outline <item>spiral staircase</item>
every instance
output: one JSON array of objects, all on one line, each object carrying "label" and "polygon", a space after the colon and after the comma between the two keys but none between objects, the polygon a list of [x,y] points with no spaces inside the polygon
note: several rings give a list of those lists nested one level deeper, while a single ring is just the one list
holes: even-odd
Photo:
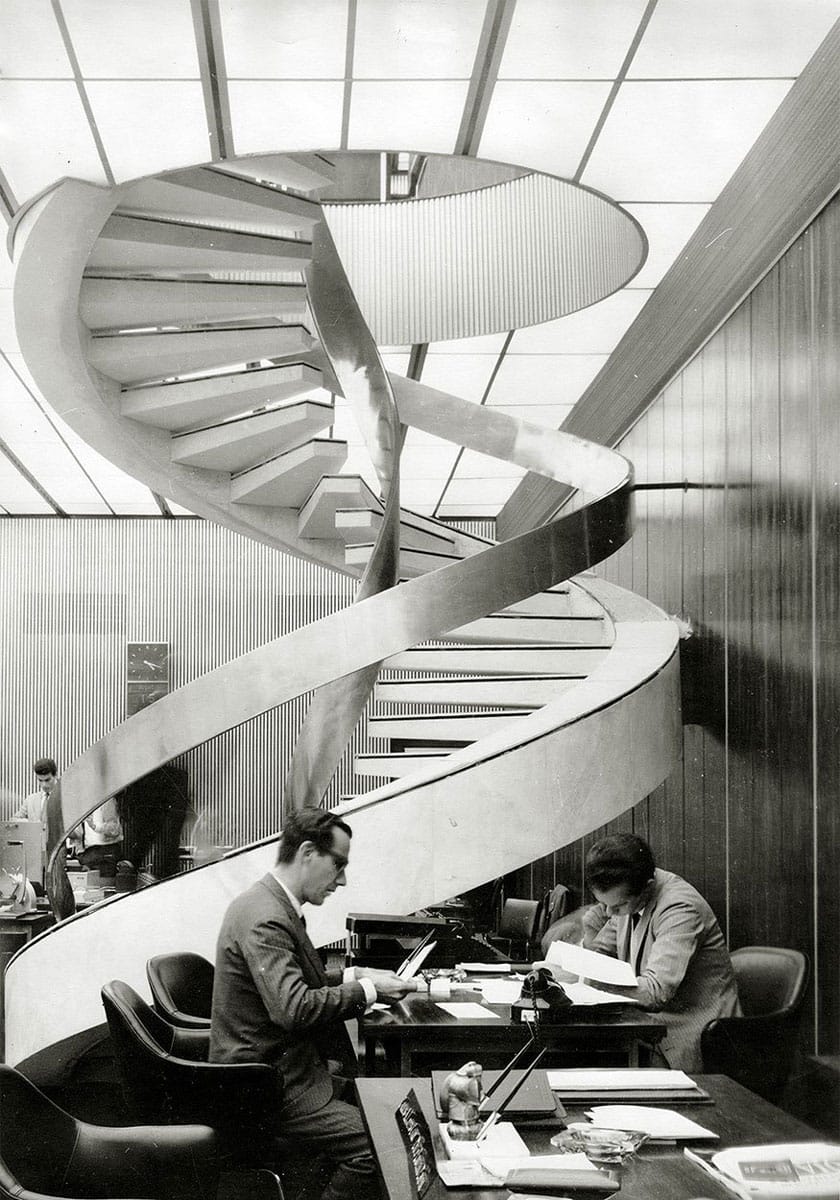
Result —
[{"label": "spiral staircase", "polygon": [[[62,822],[67,830],[111,795],[165,762],[295,696],[317,691],[287,775],[286,803],[319,800],[376,683],[367,732],[386,743],[355,759],[361,790],[370,776],[390,781],[340,801],[355,831],[349,884],[308,921],[317,943],[340,938],[348,910],[409,912],[509,871],[591,831],[645,797],[671,772],[681,750],[676,626],[655,606],[586,572],[630,535],[632,471],[626,460],[604,448],[524,422],[386,372],[346,276],[317,197],[329,177],[315,156],[277,155],[267,179],[258,159],[194,168],[112,189],[64,181],[23,212],[12,230],[16,319],[23,356],[46,399],[91,445],[155,491],[247,536],[360,578],[356,603],[200,677],[124,722],[67,768],[62,780]],[[7,1060],[44,1079],[101,1019],[99,986],[117,976],[144,991],[144,962],[153,953],[189,948],[210,957],[226,903],[273,862],[272,840],[64,920],[15,957],[6,976]],[[572,485],[589,501],[559,520],[497,545],[399,507],[399,450],[408,425]],[[318,385],[350,402],[380,481],[379,495],[357,476],[341,474],[347,445],[331,436],[332,405],[305,396]]]}]

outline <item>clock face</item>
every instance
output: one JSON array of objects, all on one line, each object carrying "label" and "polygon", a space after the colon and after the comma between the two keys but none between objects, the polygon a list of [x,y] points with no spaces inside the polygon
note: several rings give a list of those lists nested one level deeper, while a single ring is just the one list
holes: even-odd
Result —
[{"label": "clock face", "polygon": [[132,682],[169,682],[169,647],[167,643],[155,643],[131,642],[127,645],[127,681]]}]

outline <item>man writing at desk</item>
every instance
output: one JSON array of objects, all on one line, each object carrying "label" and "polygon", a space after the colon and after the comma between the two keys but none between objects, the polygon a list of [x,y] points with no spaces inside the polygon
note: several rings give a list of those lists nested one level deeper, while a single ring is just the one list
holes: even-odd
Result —
[{"label": "man writing at desk", "polygon": [[391,972],[353,967],[330,979],[306,932],[302,904],[319,905],[338,888],[345,885],[352,832],[347,824],[329,811],[306,807],[290,813],[283,828],[275,869],[232,902],[225,916],[218,940],[212,1008],[210,1062],[263,1062],[274,1066],[282,1078],[283,1096],[277,1132],[287,1139],[311,1143],[313,1154],[324,1153],[336,1166],[323,1200],[363,1199],[378,1194],[371,1151],[358,1110],[338,1096],[340,1082],[327,1065],[333,1059],[355,1074],[355,1057],[343,1022],[363,1014],[377,1000],[394,1003],[418,987],[414,980],[404,981]]},{"label": "man writing at desk", "polygon": [[645,1009],[660,1013],[668,1031],[660,1046],[669,1068],[691,1071],[702,1071],[700,1036],[705,1025],[715,1018],[739,1015],[737,988],[729,953],[713,911],[695,888],[676,874],[657,868],[649,845],[636,835],[620,834],[604,838],[592,846],[585,861],[585,883],[597,901],[583,913],[584,947],[630,962],[638,979],[635,987],[619,987],[598,983],[597,987],[631,997]]}]

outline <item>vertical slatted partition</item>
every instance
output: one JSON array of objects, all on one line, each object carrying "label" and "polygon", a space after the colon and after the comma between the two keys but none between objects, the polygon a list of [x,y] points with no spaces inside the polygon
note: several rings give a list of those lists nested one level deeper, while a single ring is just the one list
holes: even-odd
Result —
[{"label": "vertical slatted partition", "polygon": [[[34,789],[31,762],[47,753],[64,765],[125,718],[126,642],[159,641],[170,643],[172,689],[236,656],[352,602],[354,580],[273,550],[199,519],[71,520],[19,518],[0,522],[0,660],[3,664],[0,700],[4,731],[0,744],[0,799],[4,813],[12,810],[14,799]],[[189,771],[192,806],[204,815],[205,835],[219,845],[241,844],[277,829],[281,787],[292,744],[305,711],[305,698],[300,698],[195,750],[181,763]],[[337,793],[353,791],[350,748],[333,786]]]}]

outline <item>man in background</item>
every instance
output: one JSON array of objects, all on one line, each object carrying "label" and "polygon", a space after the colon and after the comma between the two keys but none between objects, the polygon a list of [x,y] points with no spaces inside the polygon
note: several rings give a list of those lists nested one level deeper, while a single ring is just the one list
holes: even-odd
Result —
[{"label": "man in background", "polygon": [[55,760],[48,757],[36,759],[33,765],[33,769],[38,785],[36,790],[25,797],[23,801],[12,815],[12,819],[40,821],[46,828],[46,807],[48,799],[58,781],[58,769]]},{"label": "man in background", "polygon": [[615,834],[593,844],[585,860],[585,882],[597,902],[583,912],[584,947],[631,963],[636,977],[635,986],[619,987],[597,983],[599,988],[631,997],[644,1009],[661,1014],[668,1031],[659,1046],[669,1068],[690,1071],[702,1071],[700,1039],[704,1026],[714,1019],[740,1014],[735,976],[723,934],[711,907],[693,886],[675,874],[656,867],[652,851],[645,841],[633,834]]},{"label": "man in background", "polygon": [[379,1194],[371,1151],[358,1109],[343,1098],[344,1075],[355,1074],[355,1055],[343,1022],[367,1012],[377,1000],[393,1004],[418,987],[414,980],[404,980],[391,972],[355,967],[328,974],[307,933],[302,905],[319,905],[339,887],[345,886],[352,832],[345,822],[327,810],[305,807],[290,813],[283,828],[275,868],[232,902],[224,918],[217,944],[210,1047],[210,1062],[264,1062],[275,1067],[283,1086],[277,1133],[290,1143],[300,1142],[331,1160],[334,1170],[323,1200],[366,1200]]}]

